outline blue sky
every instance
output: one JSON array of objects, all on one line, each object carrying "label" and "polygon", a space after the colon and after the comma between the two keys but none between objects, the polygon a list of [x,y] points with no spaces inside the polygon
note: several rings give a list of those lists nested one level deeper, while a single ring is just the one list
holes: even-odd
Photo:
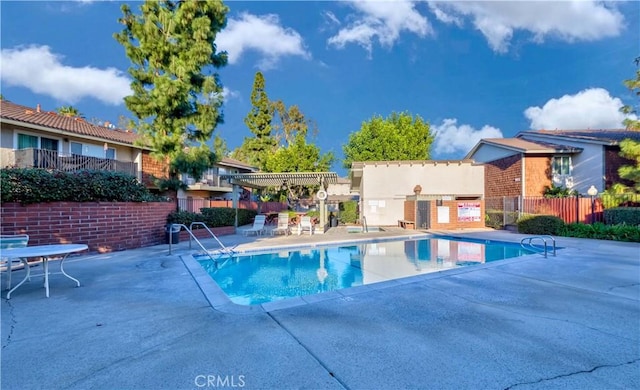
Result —
[{"label": "blue sky", "polygon": [[[349,135],[375,115],[388,116],[391,112],[407,111],[428,121],[436,136],[431,159],[460,159],[482,138],[509,137],[527,129],[621,128],[620,105],[638,103],[621,82],[634,76],[637,67],[633,61],[640,53],[640,2],[559,1],[470,1],[452,2],[400,1],[252,1],[229,1],[228,27],[215,39],[219,49],[229,52],[229,64],[219,71],[225,90],[224,124],[216,130],[233,150],[251,133],[242,122],[250,107],[250,94],[256,70],[264,73],[268,98],[299,106],[306,117],[315,121],[319,131],[314,141],[324,152],[333,151],[339,159]],[[51,111],[63,105],[74,105],[88,119],[117,122],[119,115],[131,116],[121,100],[129,94],[128,59],[112,35],[119,31],[120,1],[4,1],[0,2],[1,91],[6,100]],[[333,169],[345,175],[339,160]],[[135,11],[140,3],[128,2]]]}]

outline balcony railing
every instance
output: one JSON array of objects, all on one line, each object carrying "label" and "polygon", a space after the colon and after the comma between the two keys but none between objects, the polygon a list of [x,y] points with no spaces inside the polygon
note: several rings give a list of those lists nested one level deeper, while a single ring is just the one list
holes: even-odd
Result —
[{"label": "balcony railing", "polygon": [[195,180],[189,176],[185,174],[182,179],[183,183],[189,186],[200,186],[224,188],[232,188],[232,184],[230,183],[228,179],[221,179],[219,175],[208,174],[198,181]]},{"label": "balcony railing", "polygon": [[[137,164],[134,162],[127,162],[110,159],[71,154],[66,156],[55,151],[40,149],[20,149],[18,150],[10,150],[8,154],[2,158],[4,165],[9,166],[23,168],[37,168],[52,169],[69,172],[83,170],[94,170],[111,171],[125,173],[135,176],[137,175]],[[4,149],[2,153],[8,153]]]}]

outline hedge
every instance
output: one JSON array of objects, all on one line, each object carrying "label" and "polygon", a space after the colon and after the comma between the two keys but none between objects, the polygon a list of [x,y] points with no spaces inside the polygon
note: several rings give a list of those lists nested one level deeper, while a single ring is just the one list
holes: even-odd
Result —
[{"label": "hedge", "polygon": [[84,170],[73,172],[67,172],[34,168],[7,168],[0,170],[0,201],[28,204],[51,202],[91,202],[98,201],[133,202],[166,201],[166,197],[159,197],[153,194],[132,175],[117,172]]},{"label": "hedge", "polygon": [[557,216],[547,215],[525,215],[518,220],[517,223],[519,233],[528,234],[533,234],[556,235],[560,234],[565,224],[563,220]]},{"label": "hedge", "polygon": [[635,226],[640,226],[640,207],[618,207],[604,210],[604,220],[607,225],[612,225],[623,224]]},{"label": "hedge", "polygon": [[[202,208],[200,213],[196,213],[185,211],[175,211],[168,215],[167,219],[167,223],[172,223],[183,224],[188,227],[194,222],[203,222],[209,227],[234,226],[235,222],[236,209],[230,208]],[[257,213],[255,210],[242,209],[238,209],[238,225],[240,226],[250,224]],[[200,227],[194,226],[194,230]]]},{"label": "hedge", "polygon": [[355,223],[358,218],[358,201],[347,201],[339,203],[340,219],[342,223]]}]

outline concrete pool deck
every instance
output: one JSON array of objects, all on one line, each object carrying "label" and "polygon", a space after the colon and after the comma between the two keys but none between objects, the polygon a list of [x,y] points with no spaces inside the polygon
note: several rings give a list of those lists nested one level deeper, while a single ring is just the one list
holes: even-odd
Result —
[{"label": "concrete pool deck", "polygon": [[[364,389],[393,388],[450,389],[640,389],[640,244],[557,237],[558,246],[564,247],[556,257],[528,256],[511,261],[446,271],[347,296],[342,295],[267,312],[260,310],[221,311],[213,308],[180,257],[190,252],[185,241],[177,245],[170,256],[166,245],[102,254],[69,257],[64,269],[83,283],[79,288],[61,275],[50,276],[51,298],[45,298],[40,278],[35,277],[13,293],[10,301],[2,299],[1,389],[184,389],[213,388],[282,389]],[[264,247],[312,245],[355,239],[363,235],[329,232],[325,235],[244,237],[240,235],[219,237],[225,245],[238,245],[237,250],[252,250]],[[515,242],[526,236],[501,231],[458,231],[445,234]],[[417,235],[421,232],[394,229],[369,235],[365,238],[385,238],[398,235]],[[206,239],[206,248],[217,248]],[[14,273],[14,281],[19,280],[21,271]],[[52,262],[54,272],[59,264]]]}]

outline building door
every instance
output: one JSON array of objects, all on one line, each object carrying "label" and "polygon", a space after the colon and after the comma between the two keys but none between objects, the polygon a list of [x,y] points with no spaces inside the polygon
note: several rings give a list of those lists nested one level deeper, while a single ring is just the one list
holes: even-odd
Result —
[{"label": "building door", "polygon": [[416,208],[416,229],[430,229],[430,201],[417,201]]}]

